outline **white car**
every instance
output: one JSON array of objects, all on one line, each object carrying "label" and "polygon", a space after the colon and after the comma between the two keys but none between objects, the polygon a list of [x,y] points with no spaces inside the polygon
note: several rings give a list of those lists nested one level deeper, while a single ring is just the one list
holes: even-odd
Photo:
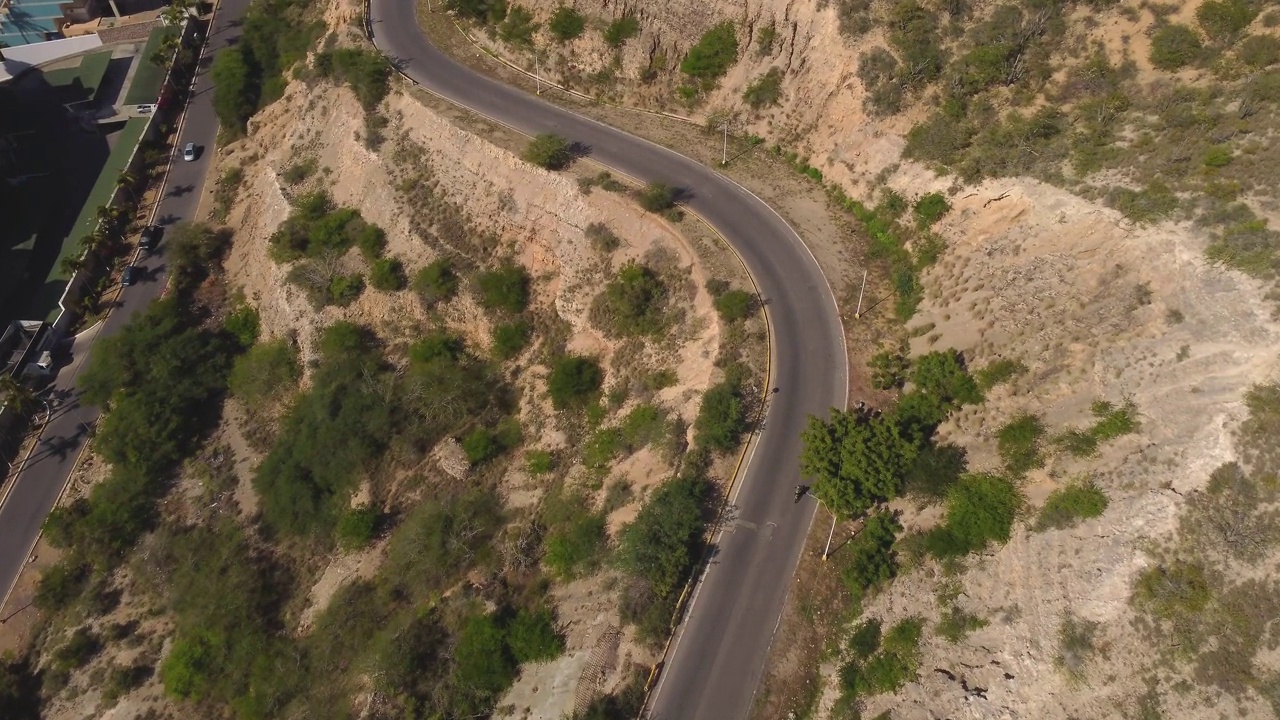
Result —
[{"label": "white car", "polygon": [[184,147],[182,155],[184,161],[194,161],[196,158],[196,146],[193,142],[189,142]]}]

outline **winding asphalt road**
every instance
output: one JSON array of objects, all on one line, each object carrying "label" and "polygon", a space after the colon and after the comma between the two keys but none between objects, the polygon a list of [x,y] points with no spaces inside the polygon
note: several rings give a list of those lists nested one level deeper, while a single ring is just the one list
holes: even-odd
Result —
[{"label": "winding asphalt road", "polygon": [[698,585],[651,702],[651,712],[658,720],[747,718],[814,511],[813,500],[793,504],[793,488],[799,481],[800,432],[809,414],[824,416],[831,406],[844,407],[847,393],[847,365],[842,330],[830,286],[802,241],[776,212],[740,186],[709,168],[669,150],[565,110],[497,82],[451,60],[427,41],[417,22],[415,0],[372,0],[370,13],[375,43],[410,79],[438,95],[527,134],[551,132],[589,147],[593,160],[643,181],[662,181],[686,190],[688,207],[713,225],[743,258],[765,301],[772,329],[774,387],[766,424],[733,499],[727,526],[717,535],[715,557]]},{"label": "winding asphalt road", "polygon": [[[58,399],[52,407],[53,416],[42,432],[36,450],[17,477],[0,507],[0,594],[0,610],[35,544],[44,521],[60,494],[86,440],[86,430],[98,419],[98,408],[80,404],[76,380],[95,343],[118,332],[132,316],[161,294],[167,278],[163,241],[158,251],[135,262],[142,269],[141,278],[135,285],[122,289],[116,305],[100,326],[76,339],[71,348],[71,362],[62,368],[47,395]],[[239,21],[249,4],[249,0],[222,0],[209,33],[204,62],[198,71],[163,194],[155,210],[155,222],[162,225],[194,220],[212,158],[219,123],[212,107],[212,85],[206,73],[214,53],[236,42],[240,34]],[[181,146],[193,141],[204,151],[191,163],[180,159]],[[134,62],[149,62],[139,55]]]}]

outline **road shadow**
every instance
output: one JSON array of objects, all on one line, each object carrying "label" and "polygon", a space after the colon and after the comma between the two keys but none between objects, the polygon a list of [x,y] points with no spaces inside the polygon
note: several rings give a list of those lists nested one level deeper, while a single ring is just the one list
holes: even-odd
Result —
[{"label": "road shadow", "polygon": [[575,141],[569,144],[569,151],[574,160],[582,159],[590,156],[593,150],[591,146],[585,143],[579,141]]}]

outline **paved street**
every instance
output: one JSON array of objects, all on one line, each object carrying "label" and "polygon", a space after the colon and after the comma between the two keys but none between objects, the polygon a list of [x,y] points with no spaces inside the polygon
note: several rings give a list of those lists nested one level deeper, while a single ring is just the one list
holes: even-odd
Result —
[{"label": "paved street", "polygon": [[[39,530],[68,477],[86,439],[86,430],[100,414],[97,408],[80,405],[76,379],[95,341],[118,332],[129,319],[161,293],[167,276],[163,243],[156,254],[140,259],[141,279],[137,284],[123,289],[117,305],[99,327],[73,344],[71,363],[62,368],[49,394],[60,400],[31,460],[16,480],[0,511],[0,591],[6,595],[15,582],[39,534]],[[213,112],[211,85],[207,75],[210,61],[217,51],[235,42],[240,33],[238,21],[248,6],[249,0],[222,0],[210,32],[205,58],[197,77],[182,131],[175,145],[175,156],[155,222],[166,225],[194,219],[211,161],[217,132],[217,119]],[[193,141],[204,150],[194,162],[182,162],[180,155],[184,143]]]},{"label": "paved street", "polygon": [[591,158],[640,180],[665,182],[686,190],[688,206],[722,233],[744,259],[765,300],[772,327],[774,384],[781,389],[772,399],[766,430],[761,434],[731,513],[736,520],[716,538],[716,558],[702,580],[651,704],[655,719],[733,720],[747,717],[814,511],[812,499],[793,504],[793,486],[799,482],[800,433],[809,414],[825,415],[830,406],[844,406],[847,389],[847,362],[840,320],[832,293],[818,265],[792,229],[767,204],[715,171],[669,150],[562,109],[461,66],[428,43],[417,25],[415,0],[372,0],[371,15],[375,43],[415,82],[448,99],[531,135],[550,131],[589,148]]}]

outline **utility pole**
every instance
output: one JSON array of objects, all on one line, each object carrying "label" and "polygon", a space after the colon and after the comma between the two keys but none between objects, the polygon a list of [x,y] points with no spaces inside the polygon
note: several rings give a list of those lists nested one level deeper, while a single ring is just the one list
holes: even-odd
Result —
[{"label": "utility pole", "polygon": [[860,312],[867,275],[867,270],[864,268],[864,273],[856,310],[855,315],[855,319],[860,319]]},{"label": "utility pole", "polygon": [[535,49],[535,66],[536,88],[536,94],[541,95],[540,68],[540,53]]},{"label": "utility pole", "polygon": [[834,512],[832,514],[832,524],[823,554],[822,559],[825,563],[828,559],[830,554],[830,548],[836,524],[836,516]]},{"label": "utility pole", "polygon": [[723,125],[724,137],[722,148],[722,166],[727,166],[727,135],[729,127],[730,119],[726,118]]}]

